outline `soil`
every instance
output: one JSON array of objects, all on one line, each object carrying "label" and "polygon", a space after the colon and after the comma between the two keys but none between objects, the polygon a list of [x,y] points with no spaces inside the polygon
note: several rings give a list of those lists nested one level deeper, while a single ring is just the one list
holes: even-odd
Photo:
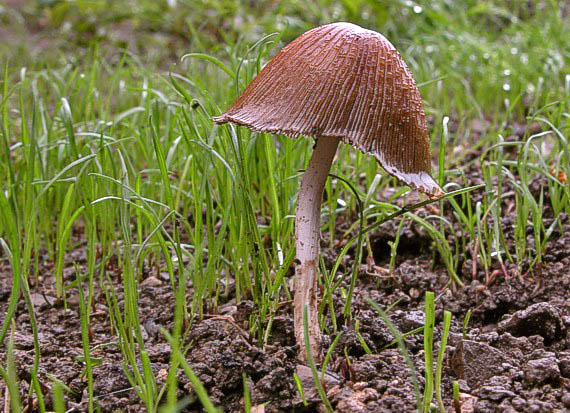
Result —
[{"label": "soil", "polygon": [[[393,240],[398,222],[386,223],[371,235],[371,246],[374,254],[361,265],[353,306],[353,320],[342,324],[343,335],[333,354],[324,383],[328,397],[337,412],[377,412],[414,411],[416,400],[409,369],[387,326],[364,299],[369,297],[384,308],[396,303],[388,315],[399,331],[406,332],[424,325],[423,305],[425,290],[441,294],[436,304],[436,352],[440,341],[443,309],[449,310],[453,315],[442,377],[444,403],[451,412],[561,412],[570,410],[570,224],[567,216],[561,216],[559,226],[554,230],[542,263],[532,271],[522,272],[514,265],[492,268],[486,274],[478,259],[474,266],[470,253],[465,254],[459,273],[466,286],[446,288],[449,279],[445,268],[433,258],[434,245],[428,235],[410,221],[405,222],[394,273],[386,272],[390,257],[388,242]],[[310,370],[296,359],[291,305],[282,305],[275,319],[269,344],[262,350],[249,334],[248,320],[254,304],[246,300],[239,303],[231,296],[215,312],[194,323],[185,342],[190,345],[186,358],[215,404],[230,412],[243,411],[243,373],[247,378],[253,406],[263,406],[266,412],[313,411],[324,409],[312,381]],[[66,307],[55,300],[53,264],[46,256],[41,257],[38,284],[31,287],[39,331],[41,354],[39,377],[49,407],[53,376],[71,389],[67,396],[68,408],[83,411],[87,406],[87,388],[82,357],[78,289],[69,289]],[[104,291],[96,284],[89,340],[97,363],[93,371],[96,402],[102,411],[143,411],[144,407],[129,383],[121,366],[123,358],[109,319]],[[147,351],[159,386],[166,381],[170,352],[160,328],[172,328],[174,295],[167,278],[148,267],[139,286],[139,315]],[[30,383],[30,369],[33,364],[33,340],[24,301],[20,300],[16,313],[15,356],[22,398],[32,412],[37,408],[35,401],[26,399]],[[424,384],[423,334],[419,333],[405,338],[406,347],[416,368],[420,391]],[[11,288],[11,273],[5,258],[0,256],[0,315],[4,317]],[[181,371],[179,394],[186,404],[184,411],[201,411],[201,406],[185,376]],[[67,284],[74,280],[74,264],[85,265],[85,242],[69,254],[65,277]],[[321,251],[329,268],[341,248],[330,249],[324,232]],[[295,371],[303,384],[307,405],[299,398],[293,378]],[[506,216],[503,223],[508,243],[512,243],[511,216]],[[451,398],[453,380],[459,380],[460,401],[455,404]],[[109,266],[109,276],[115,285],[120,285],[120,269]],[[355,330],[355,320],[359,322],[359,332],[372,353],[367,355]],[[474,162],[470,175],[467,185],[477,181],[477,166]],[[462,324],[468,309],[473,311],[464,335]],[[343,303],[339,293],[334,299],[339,313]],[[345,217],[346,223],[339,221],[340,230],[356,217]],[[350,271],[350,258],[340,270]],[[546,225],[553,221],[545,208]],[[430,210],[418,210],[420,216],[435,212]],[[4,384],[0,383],[0,398],[5,396]],[[0,361],[4,366],[6,356],[2,349]],[[325,336],[324,343],[329,343],[336,337]],[[122,291],[117,291],[121,308]],[[531,233],[527,245],[534,245]],[[188,303],[193,294],[189,285]],[[482,193],[474,193],[475,202]],[[511,199],[505,197],[506,208]]]},{"label": "soil", "polygon": [[[442,377],[442,384],[445,407],[451,412],[567,412],[570,407],[570,219],[562,215],[548,243],[542,263],[529,272],[527,262],[521,269],[516,265],[496,266],[485,272],[478,258],[473,256],[473,239],[461,263],[459,274],[466,286],[447,288],[449,277],[443,265],[433,259],[435,247],[429,235],[408,220],[401,236],[395,271],[387,273],[392,242],[399,222],[386,223],[373,233],[370,240],[373,253],[361,266],[353,304],[353,320],[342,324],[343,335],[332,356],[324,383],[328,398],[337,412],[406,412],[415,410],[416,398],[408,366],[399,349],[391,344],[394,338],[387,326],[364,299],[371,298],[384,309],[396,303],[389,313],[390,319],[402,333],[424,326],[423,303],[426,290],[438,293],[435,344],[437,351],[441,336],[443,310],[449,310],[453,315]],[[194,323],[185,341],[189,348],[186,359],[205,387],[212,401],[229,413],[243,411],[243,376],[245,372],[255,412],[311,412],[324,410],[308,368],[297,361],[291,305],[282,305],[274,321],[272,333],[267,347],[259,348],[249,333],[248,317],[254,310],[253,303],[246,300],[239,303],[231,296],[215,312]],[[67,409],[83,412],[87,407],[87,383],[84,372],[78,289],[67,290],[66,306],[56,300],[53,261],[45,253],[37,257],[40,264],[39,275],[31,290],[39,332],[41,359],[38,375],[48,409],[52,408],[50,396],[54,377],[71,389],[66,395]],[[101,411],[145,411],[144,407],[126,377],[121,364],[123,357],[109,319],[105,291],[96,282],[89,335],[95,366],[93,371],[96,402]],[[170,355],[169,347],[160,330],[172,328],[174,295],[168,280],[151,268],[147,268],[139,285],[139,317],[152,370],[160,387],[166,380]],[[22,400],[29,411],[37,411],[37,402],[27,398],[34,359],[33,339],[24,300],[20,299],[15,316],[14,353]],[[405,345],[416,368],[419,385],[423,391],[425,370],[422,333],[406,337]],[[12,286],[12,274],[5,255],[0,251],[0,322],[3,323]],[[75,233],[76,248],[66,258],[65,283],[75,281],[75,264],[84,270],[86,263],[86,243]],[[179,397],[185,402],[184,412],[201,412],[202,408],[185,375],[179,372]],[[505,214],[502,223],[508,245],[513,246],[513,197],[505,196],[502,207]],[[472,162],[461,185],[481,184],[478,154],[474,152],[465,159]],[[334,249],[329,248],[328,233],[323,233],[322,253],[329,269],[340,250],[343,240],[338,240]],[[295,371],[301,379],[307,404],[299,397],[293,378]],[[114,285],[121,285],[120,268],[108,268],[108,274]],[[458,405],[452,401],[452,382],[459,382],[460,395]],[[339,224],[342,231],[358,218],[347,215]],[[355,330],[355,320],[359,325],[359,333],[372,353],[367,354]],[[334,297],[338,313],[344,304],[340,292]],[[513,125],[513,133],[523,135],[527,125]],[[5,346],[0,347],[0,365],[6,366]],[[5,384],[0,382],[0,406],[4,406]],[[472,313],[464,335],[462,324],[469,309]],[[546,206],[545,225],[549,226],[554,218]],[[343,272],[350,271],[352,263],[350,258],[340,267]],[[452,222],[457,221],[447,208],[444,215]],[[433,210],[424,209],[416,212],[424,216],[432,214]],[[528,245],[531,249],[534,241],[532,232],[528,236]],[[324,343],[330,343],[337,336],[324,336]],[[473,193],[474,202],[481,198],[482,193]],[[122,307],[123,291],[116,291]],[[188,303],[193,290],[188,286]],[[533,182],[538,195],[539,182]]]}]

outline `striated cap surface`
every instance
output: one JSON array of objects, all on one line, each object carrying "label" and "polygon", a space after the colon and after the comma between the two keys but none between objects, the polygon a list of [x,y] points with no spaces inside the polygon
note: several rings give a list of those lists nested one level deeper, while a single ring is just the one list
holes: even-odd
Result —
[{"label": "striated cap surface", "polygon": [[433,197],[443,196],[443,191],[430,176],[431,164],[426,119],[421,98],[414,79],[400,55],[388,40],[380,34],[349,23],[333,23],[310,30],[294,40],[269,61],[236,101],[226,112],[213,119],[217,123],[231,122],[258,131],[277,133],[293,137],[304,135],[316,137],[340,137],[342,141],[374,156],[385,170],[408,185]]}]

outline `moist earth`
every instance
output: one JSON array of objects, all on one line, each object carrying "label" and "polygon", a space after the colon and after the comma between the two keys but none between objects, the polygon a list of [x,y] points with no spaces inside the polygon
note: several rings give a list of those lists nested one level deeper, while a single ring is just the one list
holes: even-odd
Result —
[{"label": "moist earth", "polygon": [[[413,411],[416,401],[410,371],[399,349],[390,343],[394,338],[386,325],[364,300],[367,296],[384,308],[397,302],[388,315],[401,333],[423,326],[423,297],[426,290],[443,292],[436,305],[437,312],[435,342],[440,343],[442,310],[449,310],[454,315],[445,356],[442,383],[445,405],[452,409],[452,381],[459,380],[460,395],[460,412],[563,412],[570,408],[570,275],[567,269],[570,256],[569,242],[563,242],[570,230],[566,224],[551,253],[556,259],[543,265],[541,271],[507,278],[502,273],[488,287],[478,278],[462,288],[444,289],[449,279],[443,267],[434,267],[426,253],[415,257],[404,252],[393,274],[370,271],[370,265],[363,265],[354,299],[353,320],[342,327],[343,334],[332,356],[324,383],[329,400],[337,411],[352,412]],[[254,309],[252,302],[230,300],[219,307],[216,313],[194,323],[186,340],[190,347],[186,359],[204,385],[213,402],[228,411],[243,410],[243,373],[247,379],[253,405],[265,404],[265,411],[313,411],[322,407],[308,368],[296,360],[291,307],[283,305],[274,321],[272,338],[263,350],[248,333],[249,316]],[[39,377],[50,406],[51,377],[57,378],[74,392],[67,394],[68,408],[86,409],[87,393],[84,372],[78,292],[70,289],[65,307],[53,298],[51,264],[45,263],[40,272],[39,285],[32,287],[32,298],[36,311],[41,351]],[[121,364],[123,357],[109,321],[104,292],[96,286],[89,334],[96,364],[93,371],[96,402],[102,411],[140,411],[144,409],[125,376]],[[170,353],[160,329],[172,327],[174,298],[169,282],[150,271],[139,287],[140,318],[151,366],[160,387],[166,380]],[[33,359],[33,342],[29,318],[22,299],[17,309],[14,353],[23,401],[27,396]],[[424,386],[423,335],[417,334],[405,338],[407,349],[415,366],[420,389]],[[202,411],[185,375],[179,374],[180,396],[186,403],[185,411]],[[11,287],[9,268],[4,264],[1,268],[0,307],[4,316]],[[297,371],[305,390],[306,407],[299,396],[293,377]],[[356,319],[359,324],[359,333],[372,353],[366,352],[354,328]],[[462,324],[469,308],[472,314],[464,335]],[[375,267],[382,268],[386,257],[378,256]],[[385,225],[383,239],[394,225]],[[372,239],[377,249],[382,250],[379,239]],[[412,248],[415,234],[405,242]],[[324,249],[324,255],[333,257],[334,251]],[[5,396],[4,384],[0,383],[0,395]],[[340,309],[342,305],[340,296],[335,298]],[[3,352],[0,357],[4,366],[6,356]],[[330,343],[334,335],[323,340]]]},{"label": "moist earth", "polygon": [[[442,373],[443,401],[449,412],[564,412],[570,409],[570,225],[567,215],[553,217],[547,206],[544,211],[545,228],[558,218],[542,260],[529,271],[529,263],[497,265],[485,271],[471,244],[460,263],[458,274],[464,285],[449,284],[449,275],[437,257],[432,239],[408,218],[403,224],[394,270],[390,273],[390,242],[394,240],[399,221],[387,222],[371,234],[370,244],[373,255],[362,260],[352,306],[352,321],[339,317],[344,303],[339,288],[333,297],[341,337],[331,356],[323,386],[332,406],[338,412],[377,412],[412,411],[416,408],[413,374],[386,324],[365,299],[373,299],[382,309],[390,308],[388,316],[399,332],[405,333],[424,326],[424,292],[433,290],[438,297],[436,307],[435,352],[441,341],[443,310],[453,313]],[[246,299],[238,303],[230,287],[230,294],[218,307],[193,322],[185,338],[186,360],[203,384],[214,404],[229,412],[244,411],[244,377],[256,412],[307,412],[326,411],[314,386],[310,369],[298,362],[293,329],[292,305],[284,298],[275,317],[269,342],[262,348],[250,334],[249,317],[256,311],[252,302]],[[38,257],[39,272],[31,277],[31,295],[38,326],[41,355],[38,375],[48,409],[52,407],[51,392],[55,378],[68,387],[67,408],[86,411],[88,396],[84,367],[80,318],[80,295],[77,287],[67,290],[65,303],[56,300],[53,262],[46,253]],[[146,410],[125,375],[123,357],[109,315],[105,288],[112,287],[110,282],[95,282],[89,333],[96,405],[103,411],[142,411]],[[175,297],[167,274],[158,273],[154,265],[144,268],[138,289],[139,318],[151,367],[160,389],[167,377],[171,350],[160,329],[172,329]],[[34,357],[34,345],[26,305],[21,297],[15,314],[14,355],[22,400],[30,412],[38,410],[37,401],[28,397]],[[414,368],[419,391],[423,393],[425,369],[422,332],[405,336],[405,345]],[[68,254],[64,277],[65,285],[73,285],[76,270],[86,270],[86,243],[81,241],[81,230],[74,234],[77,247]],[[3,323],[12,287],[12,274],[5,255],[0,255],[0,316]],[[187,377],[181,370],[178,376],[183,412],[203,411]],[[323,233],[322,254],[329,269],[342,248],[343,239],[330,245],[328,233]],[[481,181],[475,153],[466,174],[465,186]],[[506,215],[502,220],[507,247],[513,248],[513,215]],[[107,266],[107,278],[116,286],[121,285],[121,270],[111,261]],[[339,218],[337,235],[345,232],[358,216]],[[354,254],[352,250],[339,271],[350,273]],[[304,401],[297,391],[293,373],[297,373],[304,390]],[[423,217],[438,212],[431,206],[414,212]],[[459,398],[452,400],[452,382],[459,382]],[[325,352],[337,334],[324,334]],[[511,211],[512,198],[504,197],[503,211]],[[124,306],[122,289],[116,289],[119,309]],[[0,364],[6,366],[5,346],[0,351]],[[0,381],[0,399],[6,396],[5,383]],[[449,208],[443,210],[450,222],[456,222]],[[482,192],[472,193],[473,202],[482,199]],[[527,245],[534,245],[532,232],[528,233]],[[191,304],[192,288],[189,284],[187,301]],[[292,267],[287,274],[289,283],[294,273]],[[329,316],[326,329],[333,331]],[[530,186],[539,191],[539,181]],[[341,286],[348,290],[348,280]]]}]

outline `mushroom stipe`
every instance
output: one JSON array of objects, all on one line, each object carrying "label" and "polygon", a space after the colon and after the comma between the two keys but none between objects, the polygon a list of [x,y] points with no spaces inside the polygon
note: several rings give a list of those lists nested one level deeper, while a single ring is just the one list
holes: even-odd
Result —
[{"label": "mushroom stipe", "polygon": [[431,198],[439,198],[445,194],[430,175],[431,161],[426,119],[421,98],[414,79],[400,55],[388,40],[380,34],[349,23],[332,23],[306,32],[276,54],[225,113],[212,119],[217,123],[233,123],[258,131],[282,134],[292,137],[303,135],[316,137],[317,141],[300,186],[296,216],[296,264],[294,311],[295,336],[300,349],[300,358],[305,360],[303,327],[303,307],[308,304],[309,338],[312,354],[319,361],[321,353],[317,298],[317,266],[319,254],[320,222],[320,207],[324,186],[339,143],[350,144],[365,153],[372,154],[386,171],[411,187],[426,194]]}]

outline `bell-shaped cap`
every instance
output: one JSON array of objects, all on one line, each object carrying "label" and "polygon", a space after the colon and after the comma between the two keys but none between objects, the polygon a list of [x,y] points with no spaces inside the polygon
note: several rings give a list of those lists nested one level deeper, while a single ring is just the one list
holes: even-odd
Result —
[{"label": "bell-shaped cap", "polygon": [[434,198],[442,196],[443,192],[430,175],[431,165],[426,119],[421,98],[414,79],[400,55],[389,41],[380,34],[349,23],[334,23],[312,29],[294,40],[269,61],[236,101],[226,112],[213,119],[217,123],[231,122],[257,131],[277,133],[293,137],[300,135],[319,137],[340,137],[344,143],[352,145],[365,153],[372,154],[386,171],[410,186]]}]

